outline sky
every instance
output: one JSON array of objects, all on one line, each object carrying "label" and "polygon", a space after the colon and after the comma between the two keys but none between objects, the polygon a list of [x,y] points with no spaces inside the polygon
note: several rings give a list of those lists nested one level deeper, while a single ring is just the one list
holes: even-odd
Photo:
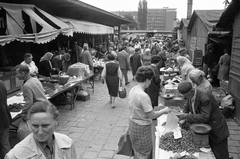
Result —
[{"label": "sky", "polygon": [[[139,0],[79,0],[86,3],[87,3],[96,7],[110,12],[113,11],[136,11],[138,10],[138,6]],[[176,8],[177,13],[177,17],[180,21],[181,18],[186,18],[187,14],[187,0],[147,0],[148,4],[148,8],[161,8],[165,7],[172,8]],[[193,9],[191,10],[219,10],[224,9],[224,0],[193,0]]]}]

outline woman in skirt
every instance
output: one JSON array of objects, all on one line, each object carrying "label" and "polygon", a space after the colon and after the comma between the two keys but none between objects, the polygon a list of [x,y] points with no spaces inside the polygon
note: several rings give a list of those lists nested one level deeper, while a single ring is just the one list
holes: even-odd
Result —
[{"label": "woman in skirt", "polygon": [[112,108],[115,108],[115,104],[114,106],[115,101],[115,97],[119,96],[118,95],[119,85],[119,81],[122,81],[120,77],[121,77],[121,73],[119,65],[115,61],[115,56],[112,54],[108,54],[107,56],[107,60],[108,60],[103,69],[102,74],[102,78],[103,82],[105,78],[110,98],[110,103],[112,104]]},{"label": "woman in skirt", "polygon": [[129,131],[131,140],[134,153],[134,159],[152,159],[152,150],[153,146],[151,128],[152,119],[155,119],[164,114],[168,113],[170,110],[169,108],[165,108],[159,111],[154,111],[151,102],[151,100],[148,94],[143,91],[149,86],[154,75],[153,71],[150,67],[146,66],[142,66],[137,70],[136,77],[136,81],[139,83],[131,89],[129,93],[129,104],[130,110]]}]

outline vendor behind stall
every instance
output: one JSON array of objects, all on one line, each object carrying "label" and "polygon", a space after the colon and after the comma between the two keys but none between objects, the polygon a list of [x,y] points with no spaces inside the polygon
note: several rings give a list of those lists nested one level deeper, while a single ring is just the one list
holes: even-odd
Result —
[{"label": "vendor behind stall", "polygon": [[38,70],[37,66],[36,66],[34,61],[33,60],[32,61],[33,57],[31,53],[27,53],[25,54],[24,55],[24,60],[21,64],[21,65],[25,65],[28,66],[28,67],[30,71],[30,75],[33,77],[34,77],[38,74]]},{"label": "vendor behind stall", "polygon": [[194,69],[194,65],[193,67],[192,62],[185,57],[181,56],[178,56],[177,59],[177,61],[181,69],[180,73],[181,71],[182,80],[190,81],[191,83],[191,80],[189,78],[189,73],[192,72],[190,71]]},{"label": "vendor behind stall", "polygon": [[204,72],[198,69],[194,69],[190,72],[189,77],[191,79],[192,83],[196,85],[197,88],[203,91],[207,91],[211,93],[212,93],[212,86],[210,82],[206,79],[205,74]]},{"label": "vendor behind stall", "polygon": [[38,66],[39,70],[39,77],[44,77],[42,78],[50,79],[52,72],[56,70],[56,69],[52,67],[52,65],[50,61],[52,59],[53,55],[51,52],[47,52],[47,54],[46,52],[42,58],[41,58]]},{"label": "vendor behind stall", "polygon": [[89,51],[89,48],[87,43],[84,43],[83,48],[84,51],[82,52],[81,57],[81,63],[83,63],[87,65],[89,65],[89,69],[92,70],[93,70],[93,62],[92,57]]},{"label": "vendor behind stall", "polygon": [[187,100],[186,104],[184,106],[183,110],[183,114],[177,115],[180,119],[180,123],[187,122],[191,124],[194,123],[202,123],[210,125],[212,129],[211,130],[209,136],[209,143],[214,155],[217,159],[229,159],[228,145],[228,141],[229,133],[228,126],[224,117],[220,111],[219,107],[212,93],[207,93],[200,90],[192,87],[192,83],[187,81],[182,81],[178,86],[178,90]]}]

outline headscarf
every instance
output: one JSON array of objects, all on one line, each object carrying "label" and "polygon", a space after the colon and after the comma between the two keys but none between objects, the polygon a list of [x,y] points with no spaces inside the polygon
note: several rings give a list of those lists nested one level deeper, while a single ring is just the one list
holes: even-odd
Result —
[{"label": "headscarf", "polygon": [[45,60],[50,61],[52,59],[53,55],[51,52],[48,52],[44,54],[44,55],[40,60],[40,62],[45,61]]},{"label": "headscarf", "polygon": [[178,56],[177,59],[178,64],[181,66],[185,65],[186,64],[191,64],[192,66],[192,62],[189,60],[187,60],[189,59],[183,56]]},{"label": "headscarf", "polygon": [[71,55],[69,53],[65,53],[63,56],[65,61],[70,61],[71,59]]},{"label": "headscarf", "polygon": [[192,81],[192,78],[195,82],[196,81],[201,77],[205,77],[205,73],[202,71],[198,69],[194,69],[190,71],[192,72],[189,73],[189,77]]}]

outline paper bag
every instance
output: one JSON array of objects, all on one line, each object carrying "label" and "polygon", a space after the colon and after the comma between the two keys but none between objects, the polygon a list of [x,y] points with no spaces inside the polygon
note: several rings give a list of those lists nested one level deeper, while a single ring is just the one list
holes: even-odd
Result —
[{"label": "paper bag", "polygon": [[166,121],[166,125],[165,129],[163,133],[164,134],[168,132],[173,132],[173,130],[177,128],[179,120],[179,119],[176,115],[176,113],[170,112],[172,113],[168,113],[167,120]]}]

